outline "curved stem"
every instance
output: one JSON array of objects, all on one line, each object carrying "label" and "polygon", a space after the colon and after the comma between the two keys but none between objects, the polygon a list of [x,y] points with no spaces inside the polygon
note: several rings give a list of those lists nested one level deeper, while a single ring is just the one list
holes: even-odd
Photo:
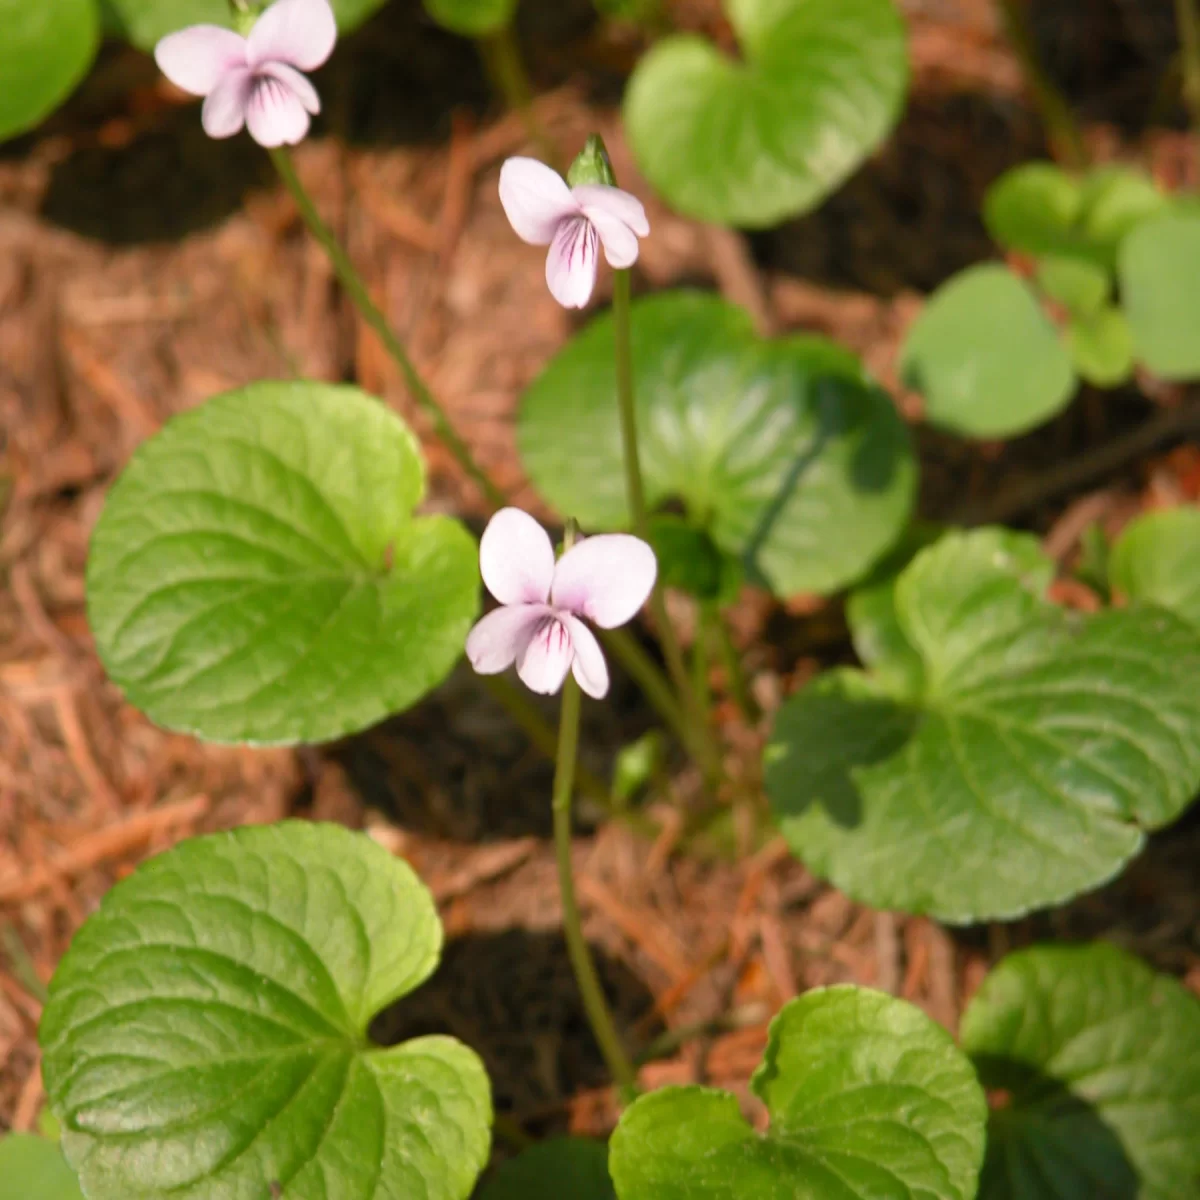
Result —
[{"label": "curved stem", "polygon": [[562,692],[557,760],[552,799],[554,838],[563,916],[563,930],[569,956],[588,1020],[609,1070],[622,1092],[629,1094],[636,1089],[636,1072],[622,1044],[607,1005],[583,931],[575,893],[571,855],[571,805],[580,716],[580,691],[573,677],[568,676]]},{"label": "curved stem", "polygon": [[1197,8],[1197,0],[1175,0],[1176,20],[1181,48],[1182,86],[1183,95],[1194,130],[1200,135],[1200,13]]},{"label": "curved stem", "polygon": [[326,252],[339,280],[363,318],[379,337],[388,353],[397,364],[414,399],[433,422],[436,434],[493,506],[502,506],[506,498],[475,461],[470,451],[454,429],[444,411],[416,370],[404,347],[371,297],[367,286],[336,237],[320,215],[297,175],[289,152],[284,148],[275,148],[269,152],[276,169],[312,234]]},{"label": "curved stem", "polygon": [[600,631],[601,640],[641,689],[652,706],[685,746],[691,747],[691,730],[685,714],[660,668],[633,635],[623,628]]},{"label": "curved stem", "polygon": [[487,73],[507,108],[519,114],[525,126],[527,135],[534,143],[545,160],[557,170],[557,154],[537,121],[532,107],[533,90],[512,25],[508,24],[490,35],[478,38],[477,45]]},{"label": "curved stem", "polygon": [[752,725],[757,721],[759,714],[747,688],[745,675],[737,649],[734,644],[727,624],[718,609],[714,614],[714,624],[718,645],[718,651],[726,674],[727,686],[730,695],[745,721]]},{"label": "curved stem", "polygon": [[1046,72],[1040,60],[1023,6],[1024,0],[996,0],[1002,23],[1039,112],[1049,141],[1056,144],[1067,166],[1078,170],[1087,166],[1088,156],[1080,128],[1065,98]]},{"label": "curved stem", "polygon": [[[634,530],[643,540],[648,540],[648,519],[639,456],[632,364],[631,329],[630,271],[626,269],[614,272],[613,315],[618,402],[628,505]],[[656,624],[668,672],[683,703],[691,733],[685,740],[710,779],[714,770],[719,774],[719,758],[710,740],[706,710],[699,702],[692,687],[682,649],[666,608],[663,588],[657,580],[650,598],[650,608]]]},{"label": "curved stem", "polygon": [[[519,690],[503,676],[478,676],[493,697],[507,711],[514,721],[525,733],[534,747],[548,759],[554,760],[556,752],[556,738],[554,728],[537,710]],[[575,787],[608,813],[612,807],[612,797],[602,781],[584,766],[577,764],[574,773]]]}]

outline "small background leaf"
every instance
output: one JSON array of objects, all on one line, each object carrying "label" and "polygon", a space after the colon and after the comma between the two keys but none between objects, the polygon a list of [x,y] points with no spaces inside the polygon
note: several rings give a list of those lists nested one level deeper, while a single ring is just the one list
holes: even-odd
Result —
[{"label": "small background leaf", "polygon": [[1076,380],[1069,356],[1029,286],[1004,267],[986,263],[959,273],[935,292],[908,332],[901,354],[901,371],[906,383],[923,394],[927,421],[961,435],[982,438],[1011,437],[1040,425],[1061,411],[1074,395]]},{"label": "small background leaf", "polygon": [[[232,27],[232,20],[229,0],[100,0],[106,29],[115,36],[122,37],[145,51],[152,51],[159,40],[170,33],[194,24],[206,23]],[[330,0],[341,34],[349,33],[384,5],[386,0]]]},{"label": "small background leaf", "polygon": [[1123,300],[1138,357],[1154,374],[1165,380],[1189,380],[1200,376],[1200,215],[1168,213],[1139,225],[1123,244],[1120,257],[1120,280]]},{"label": "small background leaf", "polygon": [[[833,591],[863,574],[901,532],[912,502],[916,470],[908,432],[889,398],[866,379],[856,359],[836,344],[808,336],[761,342],[743,311],[709,294],[671,291],[637,301],[633,307],[632,339],[642,467],[650,507],[680,501],[690,523],[780,594]],[[529,477],[554,507],[592,529],[621,528],[628,524],[616,392],[612,320],[605,314],[576,336],[525,392],[518,417],[518,446]]]},{"label": "small background leaf", "polygon": [[1103,307],[1111,292],[1112,280],[1107,270],[1084,259],[1055,255],[1043,259],[1038,264],[1037,283],[1043,293],[1079,316],[1092,316]]},{"label": "small background leaf", "polygon": [[1134,227],[1167,207],[1168,201],[1144,172],[1121,166],[1100,166],[1079,180],[1051,163],[1038,162],[1019,165],[1006,173],[989,188],[982,213],[991,236],[1006,249],[1042,256],[1067,256],[1084,260],[1108,270],[1114,266],[1122,240]]},{"label": "small background leaf", "polygon": [[1145,513],[1128,525],[1112,549],[1108,565],[1110,585],[1131,600],[1160,605],[1200,628],[1200,509],[1189,507]]},{"label": "small background leaf", "polygon": [[904,28],[891,0],[726,0],[725,11],[737,35],[745,61],[734,62],[706,40],[691,33],[663,37],[637,66],[626,90],[623,113],[632,149],[646,178],[679,212],[708,221],[760,229],[813,208],[855,170],[886,136],[899,115],[907,84],[907,54]]},{"label": "small background leaf", "polygon": [[425,484],[415,439],[397,416],[356,388],[297,382],[257,384],[220,396],[174,419],[139,449],[111,491],[93,535],[87,575],[88,612],[101,660],[126,697],[159,724],[217,741],[278,743],[326,741],[364,727],[414,703],[445,678],[457,660],[479,603],[475,542],[457,522],[441,516],[412,517]]},{"label": "small background leaf", "polygon": [[500,1165],[480,1191],[479,1200],[616,1200],[607,1165],[608,1149],[605,1143],[585,1138],[563,1137],[542,1142]]},{"label": "small background leaf", "polygon": [[746,1124],[732,1095],[698,1087],[670,1087],[639,1097],[623,1114],[611,1141],[610,1168],[620,1200],[775,1200],[803,1196],[807,1200],[863,1200],[884,1196],[919,1196],[934,1200],[972,1200],[983,1154],[984,1098],[970,1066],[947,1033],[912,1005],[882,994],[850,986],[814,990],[787,1004],[772,1022],[765,1056],[750,1085],[771,1111],[770,1130],[762,1137]]},{"label": "small background leaf", "polygon": [[1077,181],[1052,163],[1034,162],[1020,165],[1003,174],[987,191],[983,208],[983,215],[989,233],[998,244],[1006,248],[1040,256],[1076,250],[1079,242],[1070,234],[1082,210],[1081,189]]},{"label": "small background leaf", "polygon": [[1200,1181],[1200,1002],[1174,979],[1155,973],[1143,963],[1107,944],[1069,947],[1040,946],[1009,956],[989,975],[962,1018],[962,1044],[974,1061],[985,1088],[1001,1090],[1006,1102],[991,1114],[981,1200],[1094,1200],[1098,1197],[1138,1197],[1142,1200],[1176,1200],[1195,1195]]},{"label": "small background leaf", "polygon": [[478,1057],[450,1037],[424,1037],[386,1050],[370,1045],[367,1024],[381,1008],[420,985],[436,967],[442,937],[432,898],[408,866],[365,837],[338,826],[287,822],[193,839],[146,863],[113,889],[78,933],[56,972],[39,1031],[47,1093],[63,1125],[63,1146],[90,1200],[187,1200],[266,1195],[273,1180],[289,1195],[371,1200],[382,1195],[424,1196],[429,1200],[463,1200],[489,1154],[490,1088]]},{"label": "small background leaf", "polygon": [[424,6],[431,18],[447,29],[464,37],[480,37],[494,33],[511,24],[517,7],[517,0],[423,0]]},{"label": "small background leaf", "polygon": [[9,1133],[0,1137],[0,1193],[8,1200],[84,1200],[78,1181],[57,1143],[32,1134]]},{"label": "small background leaf", "polygon": [[0,0],[0,121],[0,141],[34,127],[62,103],[86,74],[99,44],[100,26],[95,0]]},{"label": "small background leaf", "polygon": [[[1174,819],[1193,798],[1200,783],[1200,631],[1162,609],[1137,606],[1087,617],[1058,609],[1042,597],[1053,567],[1039,552],[1035,560],[1007,530],[948,535],[917,555],[895,583],[895,615],[905,643],[920,657],[922,693],[899,693],[886,672],[832,671],[803,688],[781,708],[765,757],[767,790],[782,831],[799,859],[857,899],[877,907],[929,912],[951,922],[1006,918],[1062,900],[1107,881],[1142,845],[1144,833]],[[906,663],[890,641],[880,653]]]},{"label": "small background leaf", "polygon": [[1117,386],[1131,378],[1134,366],[1134,350],[1132,333],[1124,313],[1116,307],[1106,307],[1089,316],[1082,316],[1072,319],[1066,328],[1066,344],[1076,368],[1084,380],[1098,387],[1109,388]]}]

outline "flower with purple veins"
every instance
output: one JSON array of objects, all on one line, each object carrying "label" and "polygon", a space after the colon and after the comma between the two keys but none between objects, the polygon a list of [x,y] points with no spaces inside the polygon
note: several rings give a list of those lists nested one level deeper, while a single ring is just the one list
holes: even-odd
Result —
[{"label": "flower with purple veins", "polygon": [[554,694],[561,688],[569,669],[584,692],[597,699],[606,696],[609,685],[608,669],[600,645],[583,618],[602,628],[614,628],[630,621],[648,598],[656,577],[657,563],[650,545],[631,535],[605,534],[577,540],[556,563],[549,535],[524,511],[509,507],[496,512],[485,529],[480,546],[480,567],[485,585],[502,606],[483,617],[467,635],[466,654],[474,669],[481,674],[499,674],[515,662],[520,679],[535,693]]},{"label": "flower with purple veins", "polygon": [[545,277],[553,297],[565,308],[582,308],[588,303],[596,280],[598,247],[603,246],[607,262],[616,269],[629,268],[638,258],[640,237],[649,235],[649,226],[643,205],[636,197],[614,186],[592,183],[570,186],[555,170],[527,156],[507,159],[500,173],[499,195],[507,216],[517,235],[528,244],[549,245]]},{"label": "flower with purple veins", "polygon": [[246,38],[227,28],[204,24],[191,26],[162,38],[154,50],[159,67],[174,84],[192,94],[205,97],[201,120],[206,133],[213,138],[231,137],[247,126],[252,137],[266,148],[299,143],[308,132],[311,114],[320,112],[320,100],[314,87],[302,72],[314,70],[328,60],[337,39],[336,21],[328,0],[278,0],[259,15]]}]

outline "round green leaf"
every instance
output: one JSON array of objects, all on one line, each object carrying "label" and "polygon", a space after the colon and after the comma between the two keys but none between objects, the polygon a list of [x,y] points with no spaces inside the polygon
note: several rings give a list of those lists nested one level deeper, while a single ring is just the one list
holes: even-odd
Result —
[{"label": "round green leaf", "polygon": [[1124,313],[1116,307],[1106,307],[1089,316],[1082,316],[1072,319],[1066,329],[1066,344],[1076,368],[1083,379],[1096,386],[1107,388],[1115,387],[1128,380],[1133,373],[1134,353],[1132,333]]},{"label": "round green leaf", "polygon": [[984,221],[992,238],[1003,247],[1039,256],[1078,249],[1078,240],[1070,234],[1082,211],[1082,197],[1079,182],[1051,163],[1033,162],[1015,167],[1004,174],[988,189],[983,206]]},{"label": "round green leaf", "polygon": [[0,0],[0,127],[0,141],[33,127],[62,103],[85,75],[97,51],[100,32],[98,13],[93,0]]},{"label": "round green leaf", "polygon": [[285,743],[326,741],[362,728],[416,702],[450,673],[479,605],[475,542],[456,521],[411,515],[425,488],[415,437],[395,414],[356,388],[298,382],[260,383],[222,395],[174,419],[140,448],[112,489],[93,536],[87,574],[89,619],[104,666],[129,699],[159,724],[216,741]]},{"label": "round green leaf", "polygon": [[925,1200],[972,1200],[982,1159],[986,1105],[972,1069],[946,1032],[910,1004],[863,988],[837,987],[812,991],[786,1005],[772,1023],[765,1056],[750,1083],[771,1114],[770,1132],[761,1137],[743,1119],[734,1095],[698,1087],[669,1087],[638,1098],[623,1114],[612,1139],[609,1165],[620,1200],[846,1200],[921,1197]]},{"label": "round green leaf", "polygon": [[4,1189],[3,1194],[16,1200],[84,1200],[77,1178],[66,1161],[58,1144],[36,1135],[11,1133],[0,1137],[0,1176]]},{"label": "round green leaf", "polygon": [[1139,360],[1161,379],[1186,381],[1200,377],[1200,215],[1168,213],[1139,225],[1122,244],[1119,266],[1122,296]]},{"label": "round green leaf", "polygon": [[796,694],[781,709],[766,754],[766,785],[780,826],[793,851],[814,871],[857,899],[877,907],[931,913],[952,923],[1007,918],[1059,902],[1103,883],[1142,847],[1144,832],[1168,824],[1192,801],[1200,781],[1200,631],[1163,609],[1146,606],[1086,616],[1061,610],[1043,599],[1050,565],[1031,570],[1023,555],[1013,554],[993,530],[949,535],[916,557],[895,585],[896,617],[905,638],[920,659],[924,689],[913,698],[898,697],[879,676],[846,669],[825,674]]},{"label": "round green leaf", "polygon": [[906,384],[924,395],[926,419],[932,424],[961,435],[982,438],[1011,437],[1047,422],[1068,404],[1077,386],[1071,362],[1051,321],[1044,315],[1030,286],[1002,266],[987,264],[968,268],[937,289],[910,329],[901,352],[901,372]]},{"label": "round green leaf", "polygon": [[1108,269],[1114,265],[1121,240],[1138,224],[1161,210],[1169,203],[1146,174],[1128,167],[1098,167],[1080,181],[1050,163],[1036,162],[1019,166],[1005,173],[987,192],[983,213],[990,235],[1003,247],[1040,257],[1050,255],[1075,257]]},{"label": "round green leaf", "polygon": [[[887,395],[869,383],[853,356],[831,342],[808,336],[761,342],[744,312],[712,295],[675,291],[640,300],[633,305],[632,341],[641,462],[650,507],[680,499],[690,520],[724,552],[744,558],[749,570],[780,594],[833,591],[861,575],[901,532],[914,497],[915,465],[908,433]],[[562,513],[595,530],[628,525],[615,380],[613,322],[607,313],[572,340],[525,393],[518,418],[518,442],[525,469],[542,494]]]},{"label": "round green leaf", "polygon": [[561,1137],[542,1142],[503,1163],[480,1191],[480,1200],[616,1200],[607,1167],[608,1151],[604,1143],[585,1138]]},{"label": "round green leaf", "polygon": [[431,18],[446,29],[465,37],[479,37],[492,34],[506,27],[512,22],[517,5],[517,0],[423,0],[425,9]]},{"label": "round green leaf", "polygon": [[1130,600],[1155,604],[1171,611],[1196,626],[1200,626],[1200,509],[1188,506],[1144,514],[1129,524],[1113,547],[1109,560],[1109,582]]},{"label": "round green leaf", "polygon": [[1107,266],[1114,266],[1119,245],[1129,232],[1148,218],[1165,210],[1170,202],[1147,174],[1140,170],[1122,166],[1107,165],[1096,168],[1085,178],[1081,190],[1080,226],[1082,234],[1101,254]]},{"label": "round green leaf", "polygon": [[[230,0],[99,0],[104,10],[105,26],[114,36],[122,37],[143,50],[151,51],[162,37],[191,25],[204,23],[232,27],[233,21]],[[356,28],[383,6],[386,0],[330,0],[341,34],[346,34]]]},{"label": "round green leaf", "polygon": [[623,110],[630,143],[645,177],[680,211],[706,221],[760,228],[812,209],[845,180],[886,137],[899,115],[907,84],[907,48],[904,28],[891,0],[726,0],[725,7],[745,59],[736,63],[699,36],[688,34],[665,37],[641,60],[628,84]]},{"label": "round green leaf", "polygon": [[63,1127],[63,1147],[90,1200],[209,1200],[276,1195],[364,1200],[393,1196],[464,1200],[488,1158],[491,1111],[489,1084],[477,1056],[454,1039],[432,1035],[384,1050],[369,1043],[366,1027],[375,1013],[427,980],[438,962],[442,933],[431,896],[407,865],[365,837],[338,826],[290,822],[194,839],[150,861],[113,889],[80,930],[54,976],[39,1033],[47,1092]]},{"label": "round green leaf", "polygon": [[1112,280],[1107,270],[1085,259],[1058,255],[1045,258],[1038,265],[1037,282],[1040,289],[1046,296],[1064,306],[1071,312],[1083,316],[1093,315],[1103,307],[1111,293]]},{"label": "round green leaf", "polygon": [[963,1016],[962,1041],[985,1086],[1002,1094],[1004,1103],[991,1114],[981,1200],[1094,1200],[1098,1197],[1138,1197],[1142,1200],[1177,1200],[1196,1195],[1200,1176],[1200,1002],[1180,984],[1108,944],[1068,947],[1040,946],[1009,956],[991,973]]}]

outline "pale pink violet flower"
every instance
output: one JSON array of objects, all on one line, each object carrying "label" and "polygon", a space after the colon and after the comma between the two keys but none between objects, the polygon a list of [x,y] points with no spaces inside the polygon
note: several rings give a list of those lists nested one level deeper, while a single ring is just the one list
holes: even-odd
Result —
[{"label": "pale pink violet flower", "polygon": [[625,534],[606,534],[580,539],[556,562],[553,547],[544,529],[524,511],[509,507],[493,515],[480,542],[480,565],[484,583],[501,606],[483,617],[467,635],[466,654],[474,669],[481,674],[498,674],[516,662],[519,677],[533,692],[550,695],[559,691],[570,669],[583,691],[595,698],[604,698],[610,685],[606,661],[597,639],[581,618],[607,629],[627,623],[644,604],[654,584],[657,566],[653,549],[641,539]]},{"label": "pale pink violet flower", "polygon": [[336,21],[328,0],[279,0],[263,11],[246,37],[226,28],[204,24],[187,27],[158,41],[154,55],[161,70],[175,85],[192,94],[205,97],[201,118],[205,133],[214,138],[232,137],[246,125],[252,137],[266,148],[299,143],[309,131],[310,115],[320,112],[320,100],[314,87],[302,72],[316,69],[330,57],[337,38]]},{"label": "pale pink violet flower", "polygon": [[564,308],[584,308],[590,297],[596,280],[598,249],[602,245],[609,265],[617,269],[629,268],[638,258],[640,238],[650,234],[643,204],[632,194],[605,184],[583,184],[571,188],[558,173],[541,162],[527,157],[512,157],[503,164],[498,191],[508,219],[518,236],[529,244],[549,246],[545,277],[551,293]]}]

